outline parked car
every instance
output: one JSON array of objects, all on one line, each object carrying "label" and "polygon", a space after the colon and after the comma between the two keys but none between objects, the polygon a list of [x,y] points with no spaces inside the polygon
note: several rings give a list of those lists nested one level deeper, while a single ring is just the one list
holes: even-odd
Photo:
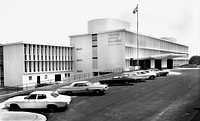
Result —
[{"label": "parked car", "polygon": [[102,94],[108,89],[108,85],[96,84],[92,83],[88,81],[79,81],[71,83],[69,86],[64,86],[60,88],[59,88],[56,90],[60,93],[64,93],[70,95],[77,93],[89,93]]},{"label": "parked car", "polygon": [[137,82],[139,82],[143,80],[145,80],[149,78],[148,76],[140,75],[136,73],[128,72],[129,73],[125,72],[127,73],[123,73],[123,76],[128,76],[126,77],[132,78]]},{"label": "parked car", "polygon": [[58,109],[59,108],[63,107],[67,107],[68,103],[69,105],[71,101],[71,96],[61,95],[54,91],[35,91],[26,96],[17,96],[9,99],[5,101],[5,106],[11,109],[12,110],[29,109],[49,109],[50,111],[54,111]]},{"label": "parked car", "polygon": [[0,121],[46,121],[47,119],[44,115],[36,113],[29,112],[25,112],[19,111],[20,112],[12,111],[3,111],[5,112],[0,112]]},{"label": "parked car", "polygon": [[156,68],[150,68],[152,69],[147,69],[149,70],[156,73],[158,77],[159,76],[166,76],[170,73],[166,70],[160,70]]},{"label": "parked car", "polygon": [[156,78],[156,74],[151,72],[147,70],[141,70],[137,71],[133,71],[132,73],[138,75],[136,76],[145,77],[148,79],[152,79],[151,80]]},{"label": "parked car", "polygon": [[111,85],[116,84],[127,84],[125,85],[135,82],[135,79],[133,78],[127,77],[129,76],[125,76],[121,75],[123,76],[113,76],[115,77],[104,79],[98,81],[100,82],[98,83]]}]

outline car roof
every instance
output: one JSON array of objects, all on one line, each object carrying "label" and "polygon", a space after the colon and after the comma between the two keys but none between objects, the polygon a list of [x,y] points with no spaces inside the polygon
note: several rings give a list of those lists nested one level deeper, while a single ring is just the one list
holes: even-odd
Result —
[{"label": "car roof", "polygon": [[77,82],[73,82],[72,84],[79,83],[86,83],[90,81],[75,81]]},{"label": "car roof", "polygon": [[35,91],[30,94],[50,94],[54,91]]}]

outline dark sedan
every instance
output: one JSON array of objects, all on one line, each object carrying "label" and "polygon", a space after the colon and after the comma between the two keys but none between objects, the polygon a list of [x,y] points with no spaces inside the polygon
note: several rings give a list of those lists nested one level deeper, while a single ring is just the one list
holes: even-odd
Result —
[{"label": "dark sedan", "polygon": [[114,76],[114,77],[106,79],[99,80],[99,83],[104,84],[110,85],[119,84],[126,84],[127,85],[136,81],[134,80],[136,79],[125,76]]}]

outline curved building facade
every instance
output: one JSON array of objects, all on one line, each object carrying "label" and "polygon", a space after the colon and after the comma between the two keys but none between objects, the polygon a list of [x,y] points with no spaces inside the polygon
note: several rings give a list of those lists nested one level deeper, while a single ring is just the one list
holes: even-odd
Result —
[{"label": "curved building facade", "polygon": [[112,30],[121,29],[125,29],[130,30],[130,24],[127,22],[117,19],[106,18],[104,19],[100,19],[90,20],[88,23],[88,33],[92,33],[103,32]]}]

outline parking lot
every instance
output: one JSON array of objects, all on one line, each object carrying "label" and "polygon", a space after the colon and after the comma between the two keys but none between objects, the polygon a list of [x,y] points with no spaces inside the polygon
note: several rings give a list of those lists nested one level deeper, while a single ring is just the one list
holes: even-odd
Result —
[{"label": "parking lot", "polygon": [[[109,121],[165,121],[188,121],[193,119],[197,115],[199,106],[197,105],[199,100],[199,88],[200,70],[192,69],[187,70],[181,69],[175,70],[174,69],[167,77],[158,77],[154,80],[147,80],[143,82],[134,83],[130,85],[123,85],[109,86],[109,88],[104,95],[99,96],[86,94],[80,95],[74,95],[71,103],[67,109],[63,111],[51,112],[44,110],[30,110],[30,111],[39,113],[45,115],[49,121],[53,121],[57,120],[62,121]],[[97,82],[99,78],[96,78],[89,81]]]}]

